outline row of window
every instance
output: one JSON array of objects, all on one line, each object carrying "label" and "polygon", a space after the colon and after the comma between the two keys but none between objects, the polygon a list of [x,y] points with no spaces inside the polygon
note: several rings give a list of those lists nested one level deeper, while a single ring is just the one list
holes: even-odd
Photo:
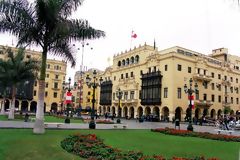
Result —
[{"label": "row of window", "polygon": [[[61,66],[57,65],[54,65],[54,70],[61,70]],[[49,64],[47,64],[47,69],[51,69],[51,65]]]},{"label": "row of window", "polygon": [[122,61],[118,61],[118,67],[131,65],[132,64],[138,63],[139,61],[139,57],[137,54],[134,58],[133,56],[130,58],[126,58],[126,61],[124,58]]},{"label": "row of window", "polygon": [[[180,99],[182,98],[182,90],[181,88],[177,88],[177,98]],[[168,98],[168,88],[164,88],[164,91],[163,98]],[[208,95],[204,93],[203,96],[203,100],[207,101],[208,100],[207,96]],[[214,102],[215,102],[215,95],[211,95],[211,101]],[[219,94],[218,98],[218,102],[220,103],[222,102],[222,98]],[[194,99],[199,100],[199,93],[197,93],[195,94],[196,98]],[[226,96],[224,102],[226,103],[230,102],[228,100],[228,96],[227,98]],[[234,103],[233,99],[235,98],[232,97],[231,96],[230,101],[232,104]],[[239,98],[236,98],[236,104],[239,104]]]},{"label": "row of window", "polygon": [[[121,99],[127,100],[130,99],[130,100],[135,99],[135,91],[125,91],[124,90],[123,95]],[[116,93],[113,93],[113,100],[116,100],[117,98],[117,97]],[[130,98],[128,94],[128,93],[130,92]]]},{"label": "row of window", "polygon": [[[53,92],[53,98],[58,98],[58,93],[57,92]],[[34,96],[36,96],[37,92],[38,91],[34,90],[33,95]],[[45,97],[48,97],[48,93],[49,92],[45,91]]]}]

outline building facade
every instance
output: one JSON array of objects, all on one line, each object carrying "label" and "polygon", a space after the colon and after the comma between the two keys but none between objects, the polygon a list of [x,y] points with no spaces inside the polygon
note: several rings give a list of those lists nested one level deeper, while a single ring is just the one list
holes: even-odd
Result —
[{"label": "building facade", "polygon": [[[58,111],[56,110],[61,110],[63,100],[62,99],[64,93],[63,90],[63,83],[65,80],[67,63],[63,61],[54,60],[48,59],[47,62],[46,74],[45,83],[45,95],[44,110],[45,112],[49,112],[51,110]],[[35,80],[33,81],[29,81],[25,82],[17,87],[17,92],[15,106],[18,110],[25,112],[36,112],[37,103],[38,99],[38,82],[39,81]],[[37,59],[41,62],[41,53],[36,51],[30,50],[25,50],[26,54],[25,53],[26,58],[33,58]],[[4,104],[2,98],[0,99],[1,103],[1,104],[5,106],[5,110],[9,109],[9,108],[11,101],[10,97],[11,93],[11,89],[12,88],[8,87],[7,94],[7,98]],[[4,46],[0,46],[0,51],[4,51],[4,49],[9,48],[11,48],[13,52],[17,52],[17,48],[13,47]],[[5,59],[7,55],[5,54],[0,54],[0,58]]]},{"label": "building facade", "polygon": [[[116,55],[113,58],[113,65],[109,67],[100,75],[104,80],[105,85],[101,88],[98,108],[98,112],[102,115],[107,112],[118,115],[122,117],[127,117],[136,118],[136,117],[152,115],[160,117],[161,120],[170,120],[174,117],[183,120],[189,112],[189,105],[188,96],[184,91],[184,85],[189,85],[189,80],[191,79],[198,84],[199,92],[194,95],[194,107],[192,112],[193,117],[200,118],[204,116],[215,118],[223,113],[236,114],[240,109],[239,101],[240,73],[240,57],[235,56],[228,54],[227,48],[221,48],[214,50],[208,55],[203,54],[177,46],[160,51],[154,46],[145,45],[137,47],[132,50],[126,51]],[[119,100],[117,94],[119,87],[122,92],[121,102],[119,107]]]}]

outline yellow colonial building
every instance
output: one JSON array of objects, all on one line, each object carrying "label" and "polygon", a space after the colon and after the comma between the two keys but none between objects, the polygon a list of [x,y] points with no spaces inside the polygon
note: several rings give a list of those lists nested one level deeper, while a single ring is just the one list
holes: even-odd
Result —
[{"label": "yellow colonial building", "polygon": [[[194,95],[194,107],[192,113],[193,117],[200,118],[204,116],[215,118],[220,115],[225,111],[231,114],[236,114],[240,109],[239,101],[240,73],[240,57],[229,54],[227,48],[221,48],[213,50],[211,54],[207,55],[177,46],[159,51],[157,47],[144,44],[144,45],[118,54],[113,57],[113,65],[109,67],[99,76],[104,79],[99,96],[99,103],[97,108],[98,112],[102,115],[107,112],[125,117],[135,118],[144,115],[151,115],[160,117],[161,120],[171,120],[174,116],[183,120],[189,112],[189,103],[188,96],[184,91],[185,84],[189,87],[189,80],[193,78],[193,85],[197,82],[199,92]],[[119,104],[119,87],[122,92],[120,108],[118,108]]]},{"label": "yellow colonial building", "polygon": [[[61,61],[52,59],[48,59],[47,61],[46,76],[45,80],[46,84],[45,89],[45,95],[44,110],[45,112],[49,112],[51,110],[58,111],[56,110],[61,110],[63,100],[62,100],[64,92],[63,91],[63,83],[65,80],[67,63],[65,61]],[[36,109],[38,98],[38,81],[36,80],[34,81],[28,81],[21,86],[18,87],[18,89],[16,97],[15,108],[18,108],[20,111],[27,112],[25,111],[34,112],[36,111]],[[26,54],[25,53],[26,58],[34,58],[40,60],[41,60],[41,53],[37,51],[29,50],[25,50]],[[6,100],[5,105],[5,109],[6,111],[9,107],[11,102],[10,97]],[[3,50],[7,48],[11,48],[15,53],[17,50],[17,48],[5,46],[0,46],[0,50]],[[1,54],[0,58],[6,58],[6,54]],[[10,95],[10,88],[8,88],[8,92]]]}]

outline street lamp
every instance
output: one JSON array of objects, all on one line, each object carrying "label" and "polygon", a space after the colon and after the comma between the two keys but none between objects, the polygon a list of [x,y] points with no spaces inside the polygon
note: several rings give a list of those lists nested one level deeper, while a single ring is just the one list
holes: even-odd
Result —
[{"label": "street lamp", "polygon": [[118,102],[118,117],[117,122],[121,123],[120,122],[120,117],[121,113],[120,106],[120,101],[122,98],[123,93],[119,87],[117,91],[116,90],[116,95],[119,101]]},{"label": "street lamp", "polygon": [[101,82],[103,81],[102,77],[99,79],[100,83],[98,83],[96,82],[97,78],[96,79],[97,73],[95,69],[93,72],[93,82],[92,82],[90,77],[89,76],[88,74],[86,78],[86,83],[90,89],[91,87],[93,88],[92,103],[91,119],[90,123],[89,124],[89,128],[91,129],[95,129],[96,127],[95,121],[94,120],[95,112],[95,108],[94,108],[96,100],[95,97],[95,90],[99,85],[100,87]]},{"label": "street lamp", "polygon": [[193,107],[192,100],[193,100],[192,95],[193,93],[197,93],[199,92],[197,83],[195,81],[194,89],[192,89],[193,81],[191,77],[189,81],[190,88],[187,88],[187,86],[185,83],[184,88],[185,93],[189,94],[188,95],[189,103],[189,123],[187,129],[187,130],[192,131],[193,131],[192,120],[192,105]]}]

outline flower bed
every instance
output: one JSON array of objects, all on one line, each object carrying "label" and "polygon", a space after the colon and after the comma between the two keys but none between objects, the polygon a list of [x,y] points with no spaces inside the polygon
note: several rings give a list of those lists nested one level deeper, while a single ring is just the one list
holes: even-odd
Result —
[{"label": "flower bed", "polygon": [[[158,155],[150,156],[144,156],[142,152],[130,151],[122,151],[120,150],[104,144],[102,139],[96,138],[98,137],[94,134],[82,135],[83,134],[76,134],[68,137],[62,141],[61,142],[61,147],[67,151],[71,153],[73,153],[83,158],[90,160],[167,160],[162,156]],[[220,160],[216,158],[205,159],[204,157],[197,157],[189,159],[189,158],[176,157],[172,157],[172,158],[168,160]]]},{"label": "flower bed", "polygon": [[225,135],[219,134],[213,134],[206,132],[193,132],[185,130],[178,130],[170,128],[164,128],[166,129],[160,128],[156,128],[158,129],[152,129],[151,131],[155,132],[159,132],[164,134],[173,135],[183,136],[198,137],[203,138],[216,140],[227,141],[240,142],[240,136]]}]

